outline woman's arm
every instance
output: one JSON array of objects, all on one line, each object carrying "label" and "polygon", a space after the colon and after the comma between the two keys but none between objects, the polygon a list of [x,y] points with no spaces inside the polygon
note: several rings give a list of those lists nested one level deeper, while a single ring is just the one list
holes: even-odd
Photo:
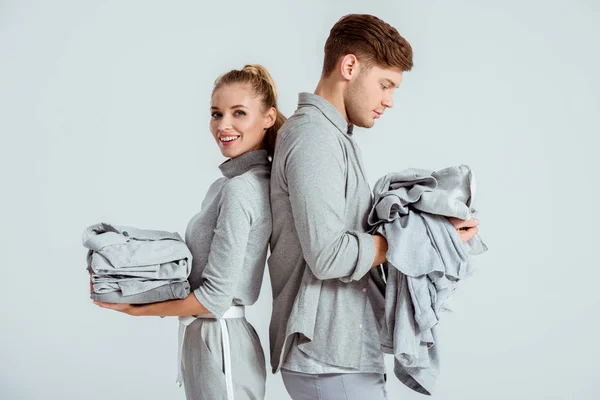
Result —
[{"label": "woman's arm", "polygon": [[219,213],[207,263],[203,270],[201,286],[188,295],[185,300],[173,300],[145,305],[137,305],[93,302],[101,307],[110,309],[136,316],[186,316],[202,314],[213,314],[219,318],[231,306],[238,280],[243,278],[242,274],[248,241],[253,221],[258,221],[260,217],[256,208],[260,198],[250,184],[240,180],[232,180],[224,187],[219,206]]},{"label": "woman's arm", "polygon": [[185,300],[172,300],[144,305],[137,305],[113,303],[107,303],[95,301],[93,302],[100,307],[122,312],[134,316],[187,316],[211,313],[199,302],[194,294],[190,293]]}]

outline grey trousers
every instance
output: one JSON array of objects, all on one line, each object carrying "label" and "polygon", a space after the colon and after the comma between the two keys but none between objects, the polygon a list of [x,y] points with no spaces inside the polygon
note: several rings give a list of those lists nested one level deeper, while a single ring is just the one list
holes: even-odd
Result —
[{"label": "grey trousers", "polygon": [[[182,361],[183,365],[183,383],[187,400],[227,400],[226,384],[224,369],[222,339],[220,322],[215,319],[199,319],[187,326],[183,347]],[[230,340],[232,373],[234,394],[234,400],[263,400],[265,395],[266,370],[264,353],[257,334],[251,324],[244,318],[226,319]]]},{"label": "grey trousers", "polygon": [[282,369],[281,373],[286,389],[293,400],[387,400],[387,393],[385,387],[385,378],[383,374],[375,373],[346,373],[324,374],[306,374]]}]

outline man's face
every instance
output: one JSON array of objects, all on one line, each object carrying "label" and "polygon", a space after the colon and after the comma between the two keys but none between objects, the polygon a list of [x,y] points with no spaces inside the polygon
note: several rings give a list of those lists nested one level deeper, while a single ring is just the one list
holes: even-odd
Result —
[{"label": "man's face", "polygon": [[349,122],[359,127],[370,128],[374,125],[376,119],[380,118],[386,109],[393,107],[393,99],[394,91],[398,88],[402,81],[402,72],[399,68],[391,67],[382,67],[374,65],[366,70],[361,70],[357,77],[350,82],[345,96],[345,107]]}]

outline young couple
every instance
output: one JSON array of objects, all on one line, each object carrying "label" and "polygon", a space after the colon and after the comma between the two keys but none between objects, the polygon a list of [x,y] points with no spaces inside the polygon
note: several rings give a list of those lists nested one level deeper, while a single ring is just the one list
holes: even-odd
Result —
[{"label": "young couple", "polygon": [[[326,42],[322,74],[314,93],[300,93],[297,111],[287,121],[277,108],[277,91],[269,73],[259,64],[228,72],[217,79],[211,97],[210,130],[222,154],[229,159],[219,166],[223,176],[210,186],[199,213],[190,220],[184,238],[194,257],[190,282],[193,292],[187,298],[140,306],[100,303],[96,304],[132,315],[180,316],[181,375],[187,399],[264,399],[266,378],[265,357],[255,330],[244,317],[244,306],[252,305],[258,298],[269,244],[271,253],[268,262],[273,294],[273,308],[270,326],[270,351],[273,374],[280,370],[288,393],[294,399],[386,399],[384,365],[376,319],[367,295],[370,269],[386,262],[387,242],[382,236],[365,233],[372,196],[359,150],[351,132],[354,125],[370,129],[393,103],[394,92],[401,85],[403,73],[412,67],[412,47],[393,27],[372,15],[346,15],[334,25]],[[478,232],[478,220],[450,220],[465,243]]]}]

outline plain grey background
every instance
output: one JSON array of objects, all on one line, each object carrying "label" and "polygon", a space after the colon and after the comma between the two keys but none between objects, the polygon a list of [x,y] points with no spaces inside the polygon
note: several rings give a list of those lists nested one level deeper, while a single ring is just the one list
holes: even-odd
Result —
[{"label": "plain grey background", "polygon": [[[359,130],[358,137],[371,183],[386,172],[412,167],[437,169],[463,163],[472,166],[478,181],[477,204],[482,222],[481,233],[491,250],[476,260],[478,272],[458,290],[451,313],[441,321],[442,371],[435,399],[599,399],[598,362],[599,355],[597,226],[599,103],[600,5],[595,1],[271,1],[202,2],[198,1],[4,1],[0,1],[0,80],[2,289],[0,293],[0,399],[184,399],[183,390],[176,387],[177,321],[172,318],[137,318],[95,307],[88,298],[88,282],[80,236],[86,226],[101,221],[182,232],[197,210],[223,159],[209,133],[209,101],[213,80],[220,74],[248,63],[263,63],[279,84],[281,109],[288,116],[295,110],[298,91],[314,91],[320,72],[323,45],[332,25],[345,13],[373,13],[393,25],[413,44],[415,65],[396,94],[394,107],[370,130]],[[260,299],[248,312],[267,353],[271,292],[267,277]],[[395,379],[388,356],[389,399],[420,399]],[[269,375],[267,400],[288,399],[279,375]]]}]

